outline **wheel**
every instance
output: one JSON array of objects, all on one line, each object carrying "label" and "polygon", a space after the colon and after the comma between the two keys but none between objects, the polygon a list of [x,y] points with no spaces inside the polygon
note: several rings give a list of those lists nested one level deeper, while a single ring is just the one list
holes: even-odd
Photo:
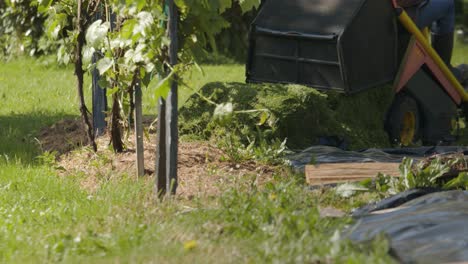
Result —
[{"label": "wheel", "polygon": [[414,98],[407,94],[403,93],[396,95],[392,105],[388,113],[385,128],[392,143],[397,145],[408,146],[418,141],[421,137],[421,117],[418,105]]}]

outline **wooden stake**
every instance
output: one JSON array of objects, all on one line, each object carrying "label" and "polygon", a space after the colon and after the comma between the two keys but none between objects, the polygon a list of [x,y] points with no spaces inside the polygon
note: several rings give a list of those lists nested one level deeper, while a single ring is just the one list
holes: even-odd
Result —
[{"label": "wooden stake", "polygon": [[[92,120],[95,138],[102,136],[105,132],[107,126],[105,118],[108,106],[107,103],[106,89],[99,86],[100,77],[101,77],[97,68],[92,71]],[[94,19],[97,20],[102,19],[102,7],[99,6]],[[100,54],[97,52],[95,52],[92,57],[93,64],[97,62],[100,58]]]},{"label": "wooden stake", "polygon": [[[166,101],[160,99],[158,118],[158,133],[159,133],[157,145],[157,165],[156,172],[158,173],[157,178],[157,191],[160,196],[169,193],[175,195],[178,183],[177,169],[178,159],[178,89],[177,78],[175,75],[172,81],[170,90]],[[166,0],[165,7],[168,15],[167,34],[170,40],[169,48],[169,64],[174,67],[178,62],[177,56],[178,46],[178,27],[177,29],[178,18],[177,9],[173,0]]]},{"label": "wooden stake", "polygon": [[[103,135],[106,129],[107,125],[105,120],[107,108],[107,102],[106,89],[99,86],[100,75],[98,70],[94,69],[92,73],[92,106],[93,126],[95,138]],[[92,59],[94,64],[99,60],[99,56],[96,52]]]},{"label": "wooden stake", "polygon": [[135,137],[136,143],[137,165],[137,176],[141,177],[145,175],[144,168],[144,155],[143,132],[142,109],[142,94],[140,81],[137,81],[135,85],[134,94],[134,102],[135,106],[134,115]]},{"label": "wooden stake", "polygon": [[[167,158],[166,162],[167,166],[166,176],[167,182],[167,190],[172,194],[176,193],[178,182],[177,172],[178,156],[178,89],[177,76],[174,75],[171,85],[167,100],[166,119],[166,152]],[[177,28],[178,18],[177,9],[174,3],[174,0],[167,0],[169,8],[168,32],[168,36],[171,41],[169,47],[169,62],[171,66],[175,66],[178,62],[177,54],[178,52],[178,26]]]},{"label": "wooden stake", "polygon": [[156,148],[156,165],[155,163],[156,169],[156,191],[159,196],[162,196],[166,194],[167,181],[166,180],[166,120],[166,101],[161,97],[158,101],[158,114]]}]

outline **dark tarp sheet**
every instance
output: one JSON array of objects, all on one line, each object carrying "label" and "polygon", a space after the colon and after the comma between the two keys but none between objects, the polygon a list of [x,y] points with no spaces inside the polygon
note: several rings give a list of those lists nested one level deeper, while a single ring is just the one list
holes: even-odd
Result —
[{"label": "dark tarp sheet", "polygon": [[[354,214],[357,219],[357,224],[348,230],[347,237],[356,242],[364,242],[375,237],[379,234],[384,234],[389,238],[392,254],[403,263],[453,263],[468,262],[468,191],[458,191],[436,192],[424,195],[425,190],[414,190],[398,195],[402,198],[414,196],[418,197],[392,209],[377,211],[367,210],[369,207]],[[379,203],[375,208],[387,208],[386,204],[393,204],[396,199],[392,197]],[[421,196],[416,194],[424,194]]]},{"label": "dark tarp sheet", "polygon": [[388,149],[369,149],[361,151],[346,151],[335,147],[323,146],[314,146],[305,150],[288,156],[286,160],[289,160],[292,167],[300,171],[304,169],[304,167],[312,162],[316,164],[329,163],[367,162],[401,162],[404,157],[408,157],[416,159],[421,159],[436,154],[440,154],[463,153],[468,156],[468,147],[447,146],[427,147],[410,148]]},{"label": "dark tarp sheet", "polygon": [[[468,191],[452,191],[442,192],[438,189],[419,189],[401,193],[377,203],[369,205],[354,211],[353,216],[358,222],[346,231],[346,237],[356,242],[365,242],[381,234],[385,234],[390,239],[391,252],[397,259],[404,263],[453,263],[468,262]],[[336,147],[322,146],[314,146],[301,152],[289,155],[288,159],[293,167],[300,170],[312,162],[317,163],[375,162],[399,162],[405,157],[419,159],[436,154],[444,154],[463,153],[468,156],[468,147],[444,146],[394,149],[371,149],[360,151],[345,151]]]}]

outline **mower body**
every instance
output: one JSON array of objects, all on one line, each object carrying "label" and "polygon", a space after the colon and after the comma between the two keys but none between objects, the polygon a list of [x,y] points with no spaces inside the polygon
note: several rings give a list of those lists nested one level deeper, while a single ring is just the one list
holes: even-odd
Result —
[{"label": "mower body", "polygon": [[254,82],[274,82],[303,84],[322,90],[336,90],[351,93],[374,87],[381,84],[391,82],[398,70],[398,49],[397,26],[392,6],[389,1],[338,0],[266,0],[251,27],[250,46],[247,70],[247,80]]},{"label": "mower body", "polygon": [[393,84],[395,88],[395,102],[389,110],[385,126],[392,140],[402,142],[406,145],[420,139],[427,144],[438,144],[452,140],[453,121],[457,116],[458,108],[468,97],[461,86],[428,43],[427,36],[422,38],[423,34],[413,23],[406,12],[391,0],[265,0],[251,27],[246,77],[248,82],[290,83],[306,85],[323,91],[332,90],[343,92],[348,95],[368,89],[375,89],[386,84]]}]

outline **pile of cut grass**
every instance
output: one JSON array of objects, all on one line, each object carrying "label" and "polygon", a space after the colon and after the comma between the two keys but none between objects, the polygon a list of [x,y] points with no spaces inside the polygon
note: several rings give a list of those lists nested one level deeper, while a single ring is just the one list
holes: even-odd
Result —
[{"label": "pile of cut grass", "polygon": [[[199,91],[203,96],[195,94],[189,99],[181,110],[180,130],[183,135],[207,140],[214,136],[227,133],[234,134],[243,142],[262,139],[272,140],[277,139],[281,141],[287,138],[288,146],[292,148],[305,148],[319,143],[323,140],[329,138],[336,138],[341,142],[345,142],[350,149],[360,149],[376,147],[386,147],[390,145],[387,134],[384,130],[384,122],[387,111],[393,99],[393,92],[391,87],[382,87],[373,89],[353,95],[347,95],[336,93],[322,93],[312,88],[295,85],[264,85],[214,82],[208,84]],[[206,98],[219,104],[233,103],[234,110],[268,109],[270,117],[268,121],[259,125],[260,113],[247,114],[243,113],[233,115],[231,119],[220,122],[212,116],[217,106],[205,99]]]}]

